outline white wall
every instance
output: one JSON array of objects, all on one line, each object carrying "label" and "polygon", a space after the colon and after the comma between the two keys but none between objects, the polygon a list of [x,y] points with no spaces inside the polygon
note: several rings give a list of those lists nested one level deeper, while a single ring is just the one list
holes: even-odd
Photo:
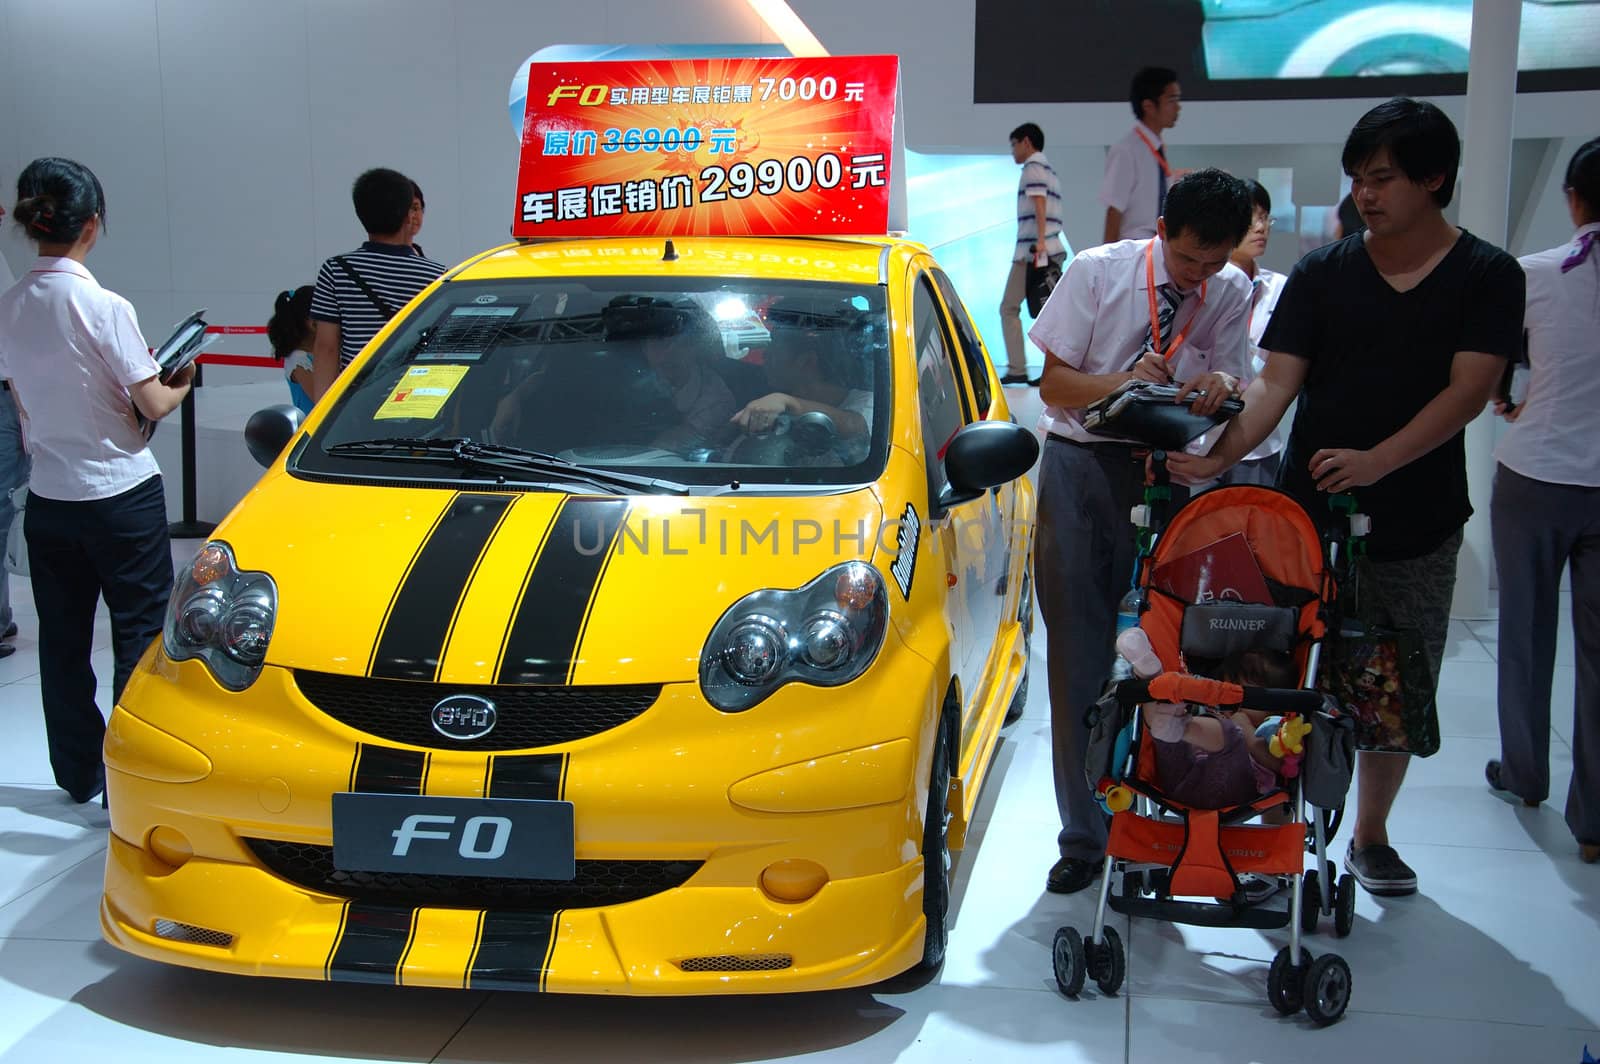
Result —
[{"label": "white wall", "polygon": [[[347,196],[353,176],[372,165],[394,166],[420,181],[429,202],[422,242],[432,257],[451,263],[507,237],[516,151],[506,107],[512,71],[531,52],[552,43],[767,42],[775,37],[742,0],[274,0],[0,0],[0,196],[9,204],[18,169],[37,155],[62,154],[90,164],[107,186],[109,231],[89,263],[102,282],[132,298],[149,335],[160,336],[179,316],[204,305],[218,324],[262,323],[277,289],[311,280],[319,262],[362,239]],[[1123,134],[1132,118],[1124,104],[973,105],[973,0],[790,0],[831,52],[893,52],[903,57],[908,145],[922,151],[1003,154],[1008,130],[1023,121],[1039,121],[1065,185],[1068,237],[1079,246],[1098,239],[1100,211],[1094,202],[1105,144]],[[1300,203],[1331,202],[1341,136],[1371,100],[1191,103],[1171,138],[1174,165],[1295,165],[1304,180]],[[1512,243],[1516,252],[1556,243],[1568,229],[1559,208],[1560,169],[1574,145],[1595,132],[1600,93],[1527,95],[1517,101],[1517,137],[1530,141],[1556,137],[1557,166],[1532,167],[1531,200],[1513,206]],[[7,223],[0,248],[16,272],[31,254]],[[207,386],[261,379],[261,371],[212,367]],[[255,338],[228,338],[225,351],[265,352]],[[1464,99],[1439,101],[1461,124]],[[1268,255],[1290,261],[1294,250],[1275,241]],[[1050,55],[1047,41],[1018,60]],[[203,498],[202,516],[222,516]]]}]

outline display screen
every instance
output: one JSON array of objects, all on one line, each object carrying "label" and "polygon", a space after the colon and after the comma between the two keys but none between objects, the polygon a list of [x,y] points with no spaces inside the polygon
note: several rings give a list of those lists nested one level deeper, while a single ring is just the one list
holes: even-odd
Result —
[{"label": "display screen", "polygon": [[[1129,79],[1139,66],[1156,65],[1174,68],[1186,99],[1322,98],[1460,94],[1465,91],[1472,18],[1472,0],[1076,0],[1071,4],[1048,5],[1019,0],[976,0],[974,100],[979,103],[1120,101],[1126,99]],[[1519,92],[1600,89],[1600,0],[1523,0],[1518,53]],[[1028,42],[1051,42],[1042,49]]]}]

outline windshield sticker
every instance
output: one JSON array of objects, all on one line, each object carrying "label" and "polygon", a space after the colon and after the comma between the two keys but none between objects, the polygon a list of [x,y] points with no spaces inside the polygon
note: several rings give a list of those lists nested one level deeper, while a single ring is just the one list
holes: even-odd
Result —
[{"label": "windshield sticker", "polygon": [[500,335],[522,309],[519,305],[457,307],[451,310],[450,315],[425,334],[413,357],[416,362],[477,362],[500,341]]},{"label": "windshield sticker", "polygon": [[905,600],[909,602],[920,535],[921,523],[913,505],[908,503],[899,523],[896,540],[896,558],[889,568]]},{"label": "windshield sticker", "polygon": [[374,420],[397,419],[431,419],[437,417],[446,402],[471,367],[462,365],[410,366],[374,415]]}]

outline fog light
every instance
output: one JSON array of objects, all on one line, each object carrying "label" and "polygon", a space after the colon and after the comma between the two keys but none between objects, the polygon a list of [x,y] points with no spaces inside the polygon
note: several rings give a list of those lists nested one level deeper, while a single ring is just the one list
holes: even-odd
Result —
[{"label": "fog light", "polygon": [[147,849],[157,860],[175,870],[183,866],[193,855],[192,845],[186,837],[176,829],[166,826],[157,826],[150,834],[147,844]]},{"label": "fog light", "polygon": [[767,867],[761,874],[760,883],[764,892],[775,900],[785,902],[803,902],[814,896],[828,882],[828,874],[824,868],[812,861],[799,859],[790,859],[777,862]]}]

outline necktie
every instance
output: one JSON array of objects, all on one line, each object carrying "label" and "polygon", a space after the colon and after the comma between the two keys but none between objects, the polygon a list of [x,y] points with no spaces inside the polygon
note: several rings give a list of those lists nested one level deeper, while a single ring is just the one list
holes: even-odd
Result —
[{"label": "necktie", "polygon": [[1165,149],[1164,144],[1157,149],[1160,160],[1158,167],[1158,217],[1164,209],[1164,202],[1168,187]]},{"label": "necktie", "polygon": [[[1185,296],[1171,283],[1160,284],[1157,290],[1162,299],[1157,315],[1163,345],[1170,351],[1172,344],[1172,326],[1177,312]],[[1147,325],[1147,331],[1141,353],[1154,349],[1154,335]]]},{"label": "necktie", "polygon": [[1577,246],[1563,261],[1560,268],[1562,273],[1570,272],[1584,262],[1591,252],[1600,234],[1600,230],[1589,230],[1581,235],[1577,241]]}]

